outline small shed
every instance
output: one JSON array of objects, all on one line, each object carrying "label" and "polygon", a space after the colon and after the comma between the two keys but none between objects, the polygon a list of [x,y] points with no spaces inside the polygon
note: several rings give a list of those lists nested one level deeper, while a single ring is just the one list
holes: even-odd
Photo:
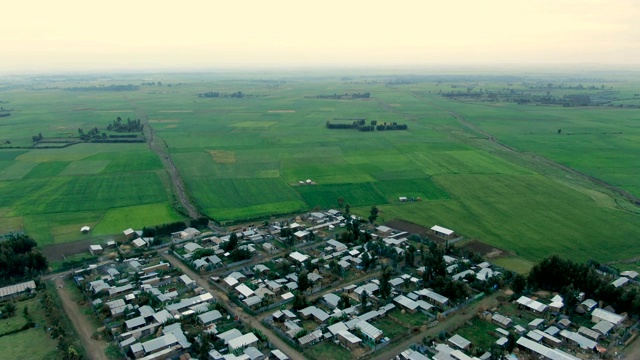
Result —
[{"label": "small shed", "polygon": [[441,238],[446,239],[451,239],[455,236],[455,232],[453,230],[442,227],[438,225],[435,225],[430,229],[433,234]]},{"label": "small shed", "polygon": [[103,253],[103,249],[101,245],[90,245],[89,249],[90,253],[94,255],[98,255]]}]

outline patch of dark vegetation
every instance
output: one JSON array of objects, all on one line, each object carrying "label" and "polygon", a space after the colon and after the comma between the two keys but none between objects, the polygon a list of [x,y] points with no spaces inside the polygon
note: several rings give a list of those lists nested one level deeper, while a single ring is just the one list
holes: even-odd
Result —
[{"label": "patch of dark vegetation", "polygon": [[113,123],[108,125],[107,128],[108,131],[123,132],[142,132],[145,126],[141,123],[140,119],[132,120],[128,117],[126,124],[119,115]]},{"label": "patch of dark vegetation", "polygon": [[[332,123],[329,121],[326,122],[326,127],[329,129],[354,129],[366,132],[371,131],[402,130],[407,130],[408,126],[405,124],[399,124],[394,122],[378,124],[377,120],[371,120],[367,126],[366,119],[357,119],[349,123],[346,122]],[[339,118],[334,118],[335,120]]]},{"label": "patch of dark vegetation", "polygon": [[216,91],[208,91],[210,92],[200,93],[198,95],[199,98],[238,98],[253,97],[250,95],[248,95],[240,91],[235,92],[231,93],[227,93]]},{"label": "patch of dark vegetation", "polygon": [[362,93],[354,93],[348,94],[350,93],[339,94],[335,93],[330,95],[325,95],[307,96],[304,98],[325,99],[347,100],[354,99],[368,99],[372,96],[369,92],[366,92]]},{"label": "patch of dark vegetation", "polygon": [[[560,293],[566,301],[577,302],[577,296],[579,292],[584,292],[587,298],[597,298],[612,306],[618,313],[627,312],[632,315],[640,315],[640,293],[636,291],[627,291],[622,287],[614,287],[611,283],[610,275],[614,275],[616,271],[595,261],[591,260],[586,264],[582,264],[562,259],[555,255],[541,261],[532,268],[527,279],[528,287],[543,289]],[[565,303],[568,308],[573,308],[569,305],[578,305]]]},{"label": "patch of dark vegetation", "polygon": [[170,236],[172,233],[184,230],[185,226],[185,223],[181,221],[165,224],[153,227],[144,227],[142,237],[153,237]]},{"label": "patch of dark vegetation", "polygon": [[36,241],[24,234],[8,234],[0,243],[0,285],[12,284],[27,278],[34,278],[40,276],[42,272],[47,271],[48,263],[46,257],[38,250]]},{"label": "patch of dark vegetation", "polygon": [[63,90],[72,91],[117,91],[115,92],[124,91],[135,91],[139,89],[139,86],[128,84],[126,85],[106,85],[94,86],[74,87],[66,88]]}]

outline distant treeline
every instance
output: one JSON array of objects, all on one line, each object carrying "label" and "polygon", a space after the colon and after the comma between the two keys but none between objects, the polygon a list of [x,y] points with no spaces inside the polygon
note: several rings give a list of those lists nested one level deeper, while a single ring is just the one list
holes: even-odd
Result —
[{"label": "distant treeline", "polygon": [[33,278],[38,276],[43,272],[47,270],[48,264],[46,257],[37,248],[37,243],[27,235],[23,234],[11,234],[0,242],[0,285],[10,284],[28,278]]},{"label": "distant treeline", "polygon": [[225,93],[217,91],[208,91],[210,92],[200,93],[198,95],[199,98],[244,98],[249,96],[245,94],[241,91],[239,91],[232,93]]},{"label": "distant treeline", "polygon": [[129,84],[125,85],[106,85],[108,86],[103,85],[97,86],[75,87],[65,88],[65,90],[70,91],[134,91],[139,89],[139,86]]},{"label": "distant treeline", "polygon": [[370,98],[370,93],[368,92],[364,92],[366,93],[351,93],[339,94],[335,93],[331,95],[318,95],[307,97],[305,98],[327,99],[337,99],[342,100],[351,99],[355,99]]},{"label": "distant treeline", "polygon": [[376,120],[371,120],[368,126],[366,123],[366,119],[361,119],[348,123],[332,123],[329,121],[326,122],[326,127],[329,129],[354,129],[365,132],[371,131],[402,130],[407,130],[408,126],[405,124],[399,124],[395,122],[384,123],[378,124]]},{"label": "distant treeline", "polygon": [[548,92],[545,94],[533,94],[523,90],[507,89],[498,91],[482,89],[475,91],[468,88],[465,90],[461,90],[445,92],[438,92],[441,96],[453,99],[492,102],[509,102],[519,104],[537,104],[541,105],[571,107],[598,105],[602,102],[595,103],[592,99],[590,95],[584,94],[571,94],[560,97],[553,96]]}]

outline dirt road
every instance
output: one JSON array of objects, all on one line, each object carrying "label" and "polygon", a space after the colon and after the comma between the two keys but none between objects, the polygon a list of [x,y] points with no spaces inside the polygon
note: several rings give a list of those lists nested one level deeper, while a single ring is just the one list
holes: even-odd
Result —
[{"label": "dirt road", "polygon": [[148,115],[133,102],[132,103],[136,110],[136,114],[144,126],[143,131],[148,145],[151,150],[155,152],[160,159],[170,178],[172,185],[174,195],[190,218],[195,219],[201,218],[203,216],[192,202],[186,190],[180,175],[168,152],[167,144],[161,139],[156,136],[154,130],[149,122]]},{"label": "dirt road", "polygon": [[304,356],[299,352],[290,346],[262,324],[259,319],[243,312],[242,309],[237,307],[234,303],[230,302],[225,294],[209,284],[207,280],[192,270],[183,263],[171,255],[163,255],[171,264],[173,266],[181,270],[195,281],[198,285],[207,290],[219,301],[226,302],[226,308],[234,313],[231,315],[236,315],[254,329],[260,330],[268,339],[275,346],[286,354],[291,360],[305,360]]},{"label": "dirt road", "polygon": [[95,326],[88,321],[85,315],[81,313],[78,305],[71,297],[70,293],[64,286],[63,279],[59,277],[53,281],[60,297],[65,312],[71,321],[81,341],[87,356],[89,359],[98,360],[108,360],[108,358],[105,354],[105,350],[107,345],[104,341],[93,340],[91,337],[95,330]]}]

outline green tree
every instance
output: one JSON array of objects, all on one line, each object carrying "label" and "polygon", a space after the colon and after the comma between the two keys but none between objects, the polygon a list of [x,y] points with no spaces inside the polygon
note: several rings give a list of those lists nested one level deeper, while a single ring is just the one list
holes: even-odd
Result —
[{"label": "green tree", "polygon": [[338,302],[337,307],[340,309],[345,309],[351,307],[350,298],[347,294],[348,293],[342,293]]},{"label": "green tree", "polygon": [[362,256],[361,258],[362,262],[362,266],[364,271],[367,271],[370,266],[372,262],[372,261],[371,257],[367,251],[365,251]]},{"label": "green tree", "polygon": [[308,271],[302,271],[298,276],[298,283],[297,281],[298,289],[302,292],[303,292],[308,289],[311,285],[311,284],[308,278]]},{"label": "green tree", "polygon": [[385,267],[382,272],[382,276],[381,276],[379,292],[382,299],[387,300],[391,294],[391,283],[390,285],[391,272],[389,268],[390,267]]},{"label": "green tree", "polygon": [[305,295],[304,294],[300,292],[296,292],[294,296],[294,300],[292,306],[294,310],[300,310],[306,308],[308,305],[307,299]]},{"label": "green tree", "polygon": [[506,345],[506,350],[510,353],[513,351],[516,345],[516,338],[513,332],[509,332],[507,339],[508,341]]},{"label": "green tree", "polygon": [[360,309],[361,313],[363,313],[367,312],[369,307],[368,305],[369,295],[367,291],[362,291],[359,297],[360,303]]},{"label": "green tree", "polygon": [[229,252],[235,249],[238,243],[238,238],[236,233],[235,232],[230,235],[229,240],[226,245],[226,251]]},{"label": "green tree", "polygon": [[375,222],[378,217],[379,209],[376,207],[378,206],[372,206],[370,212],[370,214],[368,218],[369,222],[372,224]]},{"label": "green tree", "polygon": [[7,302],[3,308],[3,313],[7,314],[7,317],[11,317],[12,316],[15,314],[16,308],[15,304],[12,302]]},{"label": "green tree", "polygon": [[82,359],[82,358],[75,348],[71,345],[70,345],[67,350],[67,351],[64,355],[64,359],[67,360],[78,360]]},{"label": "green tree", "polygon": [[522,275],[517,273],[514,277],[513,282],[512,280],[511,288],[515,294],[519,294],[523,292],[526,287],[526,278]]}]

